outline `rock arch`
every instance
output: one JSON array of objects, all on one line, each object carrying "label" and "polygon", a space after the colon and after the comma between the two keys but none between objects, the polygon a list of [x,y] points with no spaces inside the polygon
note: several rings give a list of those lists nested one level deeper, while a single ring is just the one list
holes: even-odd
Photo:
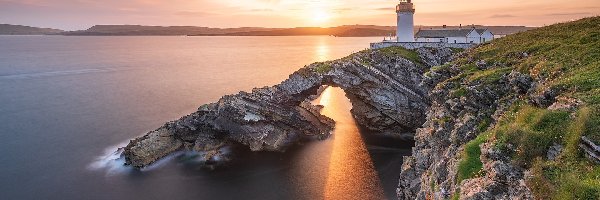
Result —
[{"label": "rock arch", "polygon": [[449,60],[452,54],[451,49],[436,49],[426,48],[418,49],[414,52],[396,47],[376,50],[366,50],[338,60],[321,63],[315,63],[305,67],[292,74],[288,79],[275,86],[255,89],[251,92],[241,92],[237,94],[224,96],[217,102],[201,106],[197,111],[178,120],[167,123],[159,128],[131,141],[123,150],[127,164],[140,169],[176,151],[185,149],[206,152],[206,160],[220,153],[219,148],[235,143],[245,145],[254,151],[283,151],[288,147],[305,138],[317,137],[326,138],[335,125],[334,121],[320,114],[320,107],[312,105],[306,100],[317,95],[321,86],[335,86],[344,89],[353,106],[352,113],[358,124],[366,128],[388,136],[406,139],[411,139],[416,128],[420,127],[425,120],[425,113],[429,106],[428,88],[421,84],[422,76],[430,67],[441,64]]}]

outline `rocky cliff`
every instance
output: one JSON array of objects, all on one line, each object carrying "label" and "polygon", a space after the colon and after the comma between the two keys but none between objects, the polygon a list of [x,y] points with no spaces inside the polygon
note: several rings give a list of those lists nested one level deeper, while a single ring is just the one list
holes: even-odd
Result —
[{"label": "rocky cliff", "polygon": [[599,139],[600,69],[600,18],[596,17],[542,28],[506,37],[467,51],[448,64],[434,67],[425,74],[424,83],[430,89],[431,108],[427,111],[427,119],[422,128],[417,130],[412,156],[405,158],[397,192],[400,199],[600,199],[600,167],[584,157],[579,148],[582,135]]},{"label": "rocky cliff", "polygon": [[218,102],[202,106],[195,113],[169,123],[130,142],[124,149],[126,164],[142,168],[176,151],[187,150],[203,152],[207,161],[212,161],[225,157],[223,148],[233,145],[244,145],[255,151],[283,151],[300,141],[315,138],[326,139],[334,125],[333,121],[319,113],[320,108],[310,104],[307,100],[316,95],[322,86],[334,86],[344,89],[353,106],[352,113],[360,125],[383,135],[404,139],[413,139],[414,131],[425,122],[425,113],[429,106],[428,87],[421,85],[423,73],[433,66],[439,65],[450,60],[452,55],[452,49],[420,49],[413,51],[397,48],[390,48],[382,50],[364,51],[339,60],[309,65],[296,72],[280,84],[270,87],[254,89],[251,93],[246,92],[222,97]]}]

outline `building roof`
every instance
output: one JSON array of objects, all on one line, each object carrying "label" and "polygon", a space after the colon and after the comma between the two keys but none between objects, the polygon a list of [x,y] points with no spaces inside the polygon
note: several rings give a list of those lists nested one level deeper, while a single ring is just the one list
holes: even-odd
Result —
[{"label": "building roof", "polygon": [[[416,37],[425,38],[436,38],[457,37],[465,37],[474,29],[438,29],[436,30],[420,30],[416,33]],[[486,29],[481,29],[484,30]]]},{"label": "building roof", "polygon": [[478,34],[482,35],[484,32],[488,30],[489,29],[474,29],[476,30]]}]

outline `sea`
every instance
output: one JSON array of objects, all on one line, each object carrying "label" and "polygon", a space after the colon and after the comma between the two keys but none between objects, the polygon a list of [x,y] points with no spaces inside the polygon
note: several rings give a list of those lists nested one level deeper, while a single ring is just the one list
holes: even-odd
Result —
[{"label": "sea", "polygon": [[235,156],[235,161],[217,168],[210,168],[188,161],[182,152],[172,155],[145,169],[138,170],[125,166],[117,151],[129,141],[168,122],[193,112],[201,105],[216,101],[222,96],[280,83],[295,71],[311,63],[341,58],[368,48],[370,42],[377,42],[383,38],[345,38],[325,36],[242,37],[127,36],[0,36],[0,166],[0,199],[12,200],[29,199],[86,200],[151,199],[263,199],[394,199],[403,157],[410,154],[411,143],[375,137],[357,126],[349,111],[352,106],[340,88],[328,88],[314,103],[324,105],[323,113],[337,121],[337,126],[330,138],[298,145],[283,153],[243,151]]}]

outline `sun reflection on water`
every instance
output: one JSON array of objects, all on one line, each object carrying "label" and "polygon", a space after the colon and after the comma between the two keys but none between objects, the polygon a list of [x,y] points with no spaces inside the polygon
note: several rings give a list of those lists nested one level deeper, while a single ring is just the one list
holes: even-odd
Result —
[{"label": "sun reflection on water", "polygon": [[336,121],[336,127],[331,138],[333,145],[331,150],[324,193],[324,199],[385,199],[384,192],[379,178],[365,144],[354,119],[349,111],[352,107],[343,90],[339,88],[330,87],[323,92],[320,99],[317,100],[319,104],[324,106],[322,113]]},{"label": "sun reflection on water", "polygon": [[320,38],[319,42],[318,40],[318,45],[315,46],[315,57],[317,61],[321,62],[326,61],[331,59],[330,54],[330,48],[328,43],[327,45],[327,38]]}]

